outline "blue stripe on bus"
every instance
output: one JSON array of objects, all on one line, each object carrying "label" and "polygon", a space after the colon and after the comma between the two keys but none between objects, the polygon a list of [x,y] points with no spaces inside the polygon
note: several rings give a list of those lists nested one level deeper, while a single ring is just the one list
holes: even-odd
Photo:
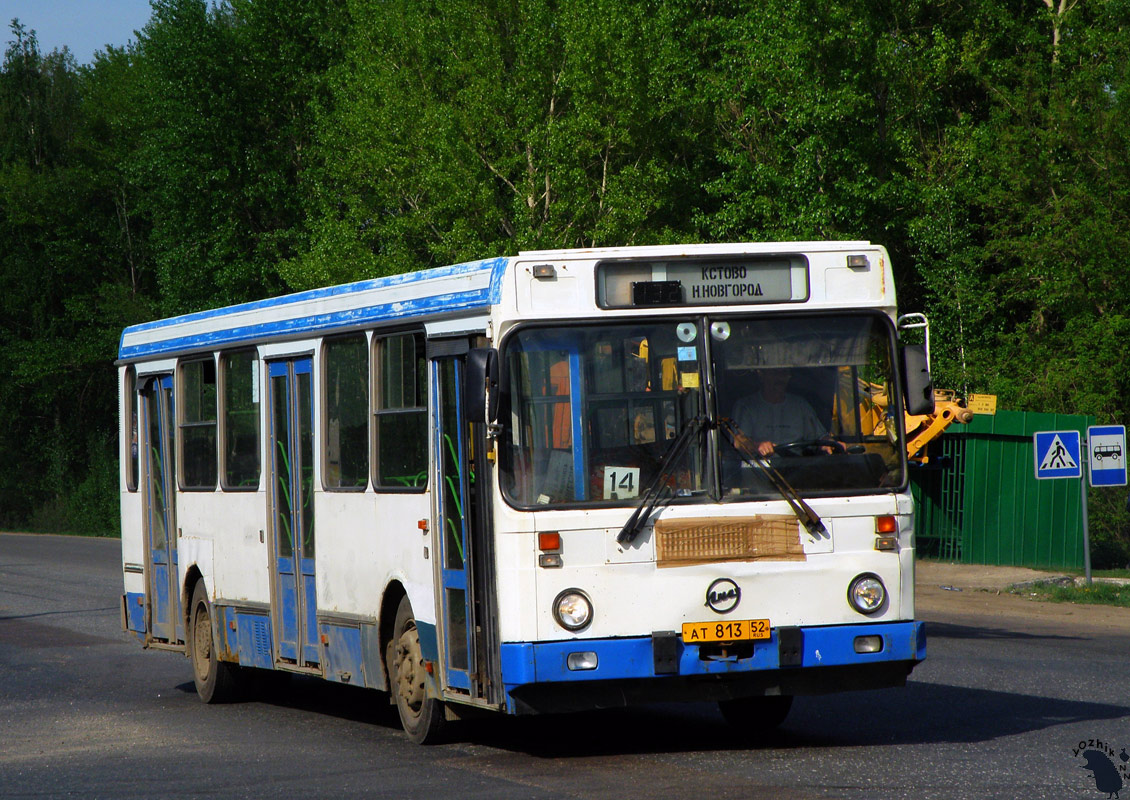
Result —
[{"label": "blue stripe on bus", "polygon": [[423,315],[432,312],[462,311],[488,308],[489,304],[486,290],[458,295],[449,295],[368,307],[330,314],[324,314],[215,331],[121,348],[118,357],[123,360],[178,352],[184,350],[220,347],[242,342],[255,341],[281,336],[291,336],[329,332],[336,329]]},{"label": "blue stripe on bus", "polygon": [[[504,643],[501,648],[502,679],[509,692],[522,684],[555,682],[636,679],[655,678],[651,636],[613,639],[577,640],[537,643]],[[922,622],[904,622],[803,628],[803,667],[857,665],[879,662],[921,660],[925,658],[925,639]],[[703,660],[699,658],[699,646],[679,644],[679,675],[727,674],[780,669],[777,635],[775,630],[769,641],[755,644],[752,658],[731,660]],[[597,654],[598,667],[594,670],[572,671],[566,666],[569,653],[592,652]],[[855,653],[854,640],[861,636],[880,636],[885,644],[880,653]]]},{"label": "blue stripe on bus", "polygon": [[127,621],[127,630],[142,634],[146,632],[144,600],[144,593],[126,593],[125,597]]},{"label": "blue stripe on bus", "polygon": [[501,276],[509,259],[503,257],[389,276],[322,288],[220,308],[191,313],[175,317],[137,324],[127,328],[126,332],[138,332],[237,313],[343,295],[446,277],[456,277],[488,271],[492,272],[490,292],[491,302],[497,302],[501,289]]},{"label": "blue stripe on bus", "polygon": [[438,661],[438,642],[435,624],[416,620],[417,633],[422,655],[425,660],[434,662]]},{"label": "blue stripe on bus", "polygon": [[[119,359],[133,359],[191,349],[224,345],[276,336],[326,332],[338,328],[439,312],[462,311],[486,308],[500,300],[507,258],[503,257],[330,287],[138,324],[124,329],[119,348]],[[250,311],[291,306],[298,303],[435,279],[470,275],[490,271],[490,283],[488,288],[424,296],[412,299],[250,326],[237,327],[127,347],[124,342],[126,336],[209,319],[214,319]]]}]

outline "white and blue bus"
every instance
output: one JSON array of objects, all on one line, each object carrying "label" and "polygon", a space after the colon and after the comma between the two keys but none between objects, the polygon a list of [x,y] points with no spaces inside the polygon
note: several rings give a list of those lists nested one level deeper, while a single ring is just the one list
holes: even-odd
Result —
[{"label": "white and blue bus", "polygon": [[280,671],[389,692],[411,740],[428,741],[471,706],[511,714],[555,712],[666,700],[717,701],[727,720],[747,728],[779,725],[796,695],[901,685],[926,652],[922,624],[914,620],[914,534],[902,412],[922,413],[933,405],[923,348],[899,342],[892,270],[885,248],[864,241],[639,247],[534,252],[321,289],[131,326],[122,334],[118,364],[121,402],[122,623],[144,646],[187,653],[201,699],[231,701],[262,671]]}]

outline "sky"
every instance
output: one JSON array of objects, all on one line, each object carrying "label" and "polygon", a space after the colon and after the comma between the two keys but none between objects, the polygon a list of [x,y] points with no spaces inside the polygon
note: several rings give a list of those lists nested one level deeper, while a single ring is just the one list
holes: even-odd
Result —
[{"label": "sky", "polygon": [[41,53],[45,53],[67,46],[79,64],[91,63],[95,50],[103,50],[107,44],[121,46],[136,39],[135,31],[143,27],[150,17],[150,0],[0,0],[0,19],[3,25],[2,52],[12,40],[9,24],[16,17],[25,28],[36,32]]}]

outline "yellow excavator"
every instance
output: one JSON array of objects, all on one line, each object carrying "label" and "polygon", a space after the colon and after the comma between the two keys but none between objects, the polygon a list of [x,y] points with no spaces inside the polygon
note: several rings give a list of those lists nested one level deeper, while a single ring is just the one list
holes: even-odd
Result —
[{"label": "yellow excavator", "polygon": [[[904,414],[908,459],[919,464],[927,464],[926,446],[940,435],[953,423],[965,424],[972,420],[973,411],[966,407],[965,401],[957,396],[953,390],[935,389],[935,405],[933,413],[922,415]],[[888,397],[882,386],[871,384],[864,422],[865,430],[868,422],[875,433],[886,432]]]},{"label": "yellow excavator", "polygon": [[[921,415],[904,414],[908,459],[919,464],[927,464],[926,446],[938,437],[953,423],[966,424],[972,420],[974,412],[966,406],[966,402],[952,390],[934,388],[934,409],[932,413]],[[884,387],[872,385],[868,393],[872,406],[868,413],[877,431],[884,429],[888,402]],[[924,334],[927,364],[929,368],[929,324],[925,315],[916,313],[901,316],[898,320],[898,330],[922,329]]]},{"label": "yellow excavator", "polygon": [[906,413],[905,418],[908,458],[920,464],[927,463],[926,447],[928,443],[938,437],[953,423],[965,424],[971,421],[974,412],[966,407],[964,400],[957,397],[955,391],[935,389],[935,409],[933,414],[913,416]]}]

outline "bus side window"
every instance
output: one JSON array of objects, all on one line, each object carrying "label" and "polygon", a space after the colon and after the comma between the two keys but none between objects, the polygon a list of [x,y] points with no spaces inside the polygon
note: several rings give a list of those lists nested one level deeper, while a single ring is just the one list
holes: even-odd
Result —
[{"label": "bus side window", "polygon": [[137,392],[136,371],[133,365],[126,367],[123,387],[124,393],[124,400],[123,412],[126,422],[122,435],[126,438],[125,479],[127,491],[136,492],[138,488],[139,460],[139,437],[138,406],[139,400]]},{"label": "bus side window", "polygon": [[252,490],[258,487],[260,476],[260,420],[259,361],[255,350],[246,350],[220,354],[222,389],[220,418],[222,427],[222,485],[225,490]]},{"label": "bus side window", "polygon": [[368,344],[365,334],[360,333],[327,339],[324,349],[325,395],[325,446],[324,481],[327,489],[362,489],[367,486],[369,475],[369,440],[368,429],[369,381]]},{"label": "bus side window", "polygon": [[214,358],[210,356],[205,360],[186,361],[180,365],[180,449],[182,488],[196,490],[214,490],[217,482],[217,416],[216,367]]},{"label": "bus side window", "polygon": [[424,490],[427,484],[427,375],[424,336],[415,332],[374,338],[376,370],[374,408],[374,451],[375,455],[374,486],[386,490]]}]

